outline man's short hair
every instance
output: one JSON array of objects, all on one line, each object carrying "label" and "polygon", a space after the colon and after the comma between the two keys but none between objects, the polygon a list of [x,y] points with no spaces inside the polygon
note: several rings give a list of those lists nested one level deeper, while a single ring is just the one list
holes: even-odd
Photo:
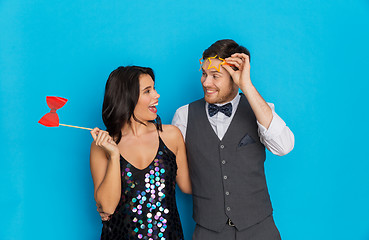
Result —
[{"label": "man's short hair", "polygon": [[238,44],[233,40],[229,39],[222,39],[224,40],[219,40],[214,43],[208,48],[204,51],[203,55],[203,59],[208,59],[206,58],[217,56],[224,59],[225,58],[230,57],[232,54],[237,53],[244,53],[249,56],[251,62],[251,58],[250,53],[248,49]]}]

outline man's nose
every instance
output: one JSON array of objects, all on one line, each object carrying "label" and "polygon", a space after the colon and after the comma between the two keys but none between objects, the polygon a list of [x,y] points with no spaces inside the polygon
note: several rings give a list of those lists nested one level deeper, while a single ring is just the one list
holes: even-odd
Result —
[{"label": "man's nose", "polygon": [[206,76],[202,84],[202,85],[206,87],[206,86],[210,86],[212,83],[212,77],[211,76],[207,76],[207,78]]}]

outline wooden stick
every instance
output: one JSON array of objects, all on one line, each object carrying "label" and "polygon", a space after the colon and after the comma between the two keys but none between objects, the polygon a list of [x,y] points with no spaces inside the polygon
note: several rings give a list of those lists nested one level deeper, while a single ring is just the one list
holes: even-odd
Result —
[{"label": "wooden stick", "polygon": [[70,125],[62,124],[58,124],[60,125],[68,127],[70,127],[82,129],[88,130],[92,130],[94,129],[82,127]]}]

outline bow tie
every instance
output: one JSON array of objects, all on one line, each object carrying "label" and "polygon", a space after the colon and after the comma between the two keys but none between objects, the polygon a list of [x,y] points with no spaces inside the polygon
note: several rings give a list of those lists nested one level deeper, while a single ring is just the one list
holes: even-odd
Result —
[{"label": "bow tie", "polygon": [[218,106],[214,104],[208,104],[208,108],[209,116],[211,117],[218,113],[219,111],[226,115],[226,116],[230,117],[232,113],[232,104],[230,103],[228,103],[222,106]]},{"label": "bow tie", "polygon": [[64,106],[65,104],[68,100],[64,98],[51,96],[47,96],[46,99],[48,105],[50,109],[51,109],[49,113],[45,114],[39,121],[39,123],[45,126],[50,127],[58,127],[59,125],[59,118],[57,112],[56,114],[56,110],[57,110]]}]

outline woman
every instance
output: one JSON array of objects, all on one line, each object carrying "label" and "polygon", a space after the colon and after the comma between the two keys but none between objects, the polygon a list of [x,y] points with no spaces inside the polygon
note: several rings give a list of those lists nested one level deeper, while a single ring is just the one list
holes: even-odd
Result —
[{"label": "woman", "polygon": [[94,184],[94,195],[98,208],[103,220],[101,239],[183,239],[183,234],[175,199],[175,182],[184,193],[191,193],[191,189],[184,142],[181,133],[176,127],[169,125],[161,125],[160,119],[157,115],[157,108],[159,95],[154,88],[154,75],[152,69],[136,66],[118,67],[111,73],[106,84],[102,115],[107,132],[96,128],[90,132],[94,140],[91,146],[90,162],[92,176]]}]

